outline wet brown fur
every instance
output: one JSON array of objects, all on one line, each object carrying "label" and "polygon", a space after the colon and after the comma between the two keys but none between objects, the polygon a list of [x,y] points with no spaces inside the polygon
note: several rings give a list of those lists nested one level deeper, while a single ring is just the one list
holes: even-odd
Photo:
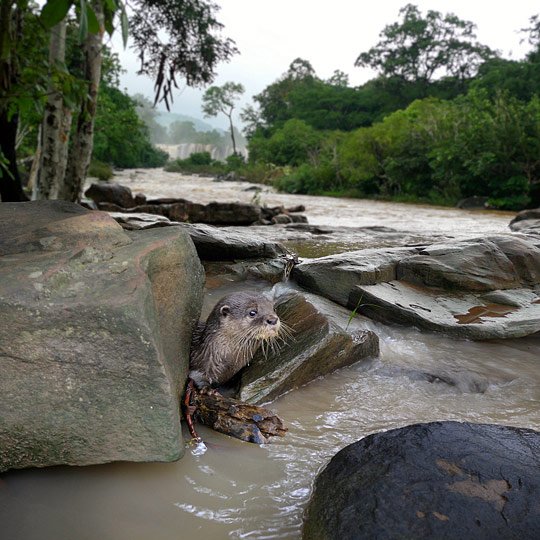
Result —
[{"label": "wet brown fur", "polygon": [[266,344],[272,347],[279,334],[281,323],[274,310],[273,302],[260,293],[237,292],[224,297],[216,304],[205,323],[200,323],[193,335],[190,358],[190,376],[198,387],[221,385],[232,378],[239,370],[249,363],[258,349]]}]

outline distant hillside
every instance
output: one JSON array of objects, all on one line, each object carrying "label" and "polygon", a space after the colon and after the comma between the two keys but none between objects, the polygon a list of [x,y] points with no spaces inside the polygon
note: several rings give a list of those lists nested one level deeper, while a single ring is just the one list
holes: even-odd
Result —
[{"label": "distant hillside", "polygon": [[197,131],[201,131],[205,132],[214,130],[214,129],[220,132],[223,132],[223,130],[216,128],[208,123],[201,120],[197,118],[182,114],[163,111],[159,111],[155,118],[158,123],[164,127],[168,128],[173,122],[178,121],[188,121],[193,123]]}]

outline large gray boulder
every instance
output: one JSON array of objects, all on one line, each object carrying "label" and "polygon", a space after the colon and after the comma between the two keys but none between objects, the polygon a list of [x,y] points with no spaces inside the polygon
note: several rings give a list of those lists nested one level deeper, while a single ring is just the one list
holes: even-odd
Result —
[{"label": "large gray boulder", "polygon": [[303,533],[304,540],[359,540],[404,538],[457,540],[478,538],[487,539],[515,538],[532,540],[540,537],[540,433],[531,430],[496,425],[449,422],[435,422],[426,424],[418,424],[371,435],[346,447],[335,456],[316,479],[312,496],[306,511]]},{"label": "large gray boulder", "polygon": [[345,306],[383,322],[396,322],[471,339],[484,339],[522,337],[540,331],[540,249],[533,240],[524,235],[510,234],[479,239],[466,240],[415,248],[369,249],[311,260],[296,267],[292,275],[303,287],[323,295]]},{"label": "large gray boulder", "polygon": [[331,373],[337,369],[379,355],[379,339],[372,331],[359,329],[355,325],[348,331],[345,317],[339,317],[340,310],[338,306],[328,307],[325,301],[299,292],[288,291],[278,297],[275,304],[276,312],[290,330],[290,336],[285,338],[285,343],[275,350],[269,350],[266,355],[259,353],[250,365],[243,371],[241,381],[240,399],[257,405],[269,401],[288,391],[303,385],[321,376]]},{"label": "large gray boulder", "polygon": [[0,358],[0,470],[61,464],[82,465],[115,461],[171,461],[179,458],[184,450],[180,431],[179,400],[187,372],[191,333],[200,311],[204,273],[189,235],[179,227],[138,232],[130,236],[106,213],[89,211],[71,203],[50,201],[26,203],[4,203],[0,205]]}]

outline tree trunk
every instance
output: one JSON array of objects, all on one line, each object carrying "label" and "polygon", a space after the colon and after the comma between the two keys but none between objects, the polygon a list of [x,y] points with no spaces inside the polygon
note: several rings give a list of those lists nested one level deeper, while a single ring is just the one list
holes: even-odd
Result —
[{"label": "tree trunk", "polygon": [[[67,163],[69,134],[72,116],[69,108],[65,106],[62,91],[55,87],[51,77],[48,90],[49,96],[45,107],[44,118],[41,129],[40,148],[40,158],[37,181],[34,192],[34,199],[58,199],[59,190],[64,181]],[[49,64],[52,68],[56,64],[63,64],[65,60],[66,29],[67,25],[66,18],[54,27],[51,32],[49,55]]]},{"label": "tree trunk", "polygon": [[0,197],[2,202],[16,202],[27,201],[28,199],[23,190],[18,170],[16,158],[16,139],[18,120],[18,115],[13,115],[8,120],[8,111],[3,107],[0,111],[0,156],[3,162],[0,166]]},{"label": "tree trunk", "polygon": [[237,153],[236,148],[236,144],[235,140],[233,124],[232,119],[232,110],[231,113],[227,116],[229,117],[230,127],[231,137],[233,148],[233,154],[236,155]]},{"label": "tree trunk", "polygon": [[58,193],[58,198],[78,202],[80,198],[90,163],[93,146],[94,120],[96,115],[98,94],[101,74],[103,29],[104,16],[102,3],[98,0],[94,0],[91,4],[100,25],[100,32],[96,34],[88,34],[84,44],[85,60],[84,70],[85,78],[88,82],[88,94],[83,100],[79,111],[76,130],[73,136],[72,143],[69,153],[65,178]]},{"label": "tree trunk", "polygon": [[36,146],[36,150],[34,156],[29,174],[27,189],[33,194],[32,198],[35,200],[36,197],[37,181],[38,174],[41,161],[41,135],[42,125],[40,125],[38,129],[37,141]]},{"label": "tree trunk", "polygon": [[3,202],[16,202],[28,200],[23,191],[16,161],[16,147],[18,120],[18,114],[8,114],[8,100],[13,84],[17,79],[19,70],[15,50],[22,31],[22,13],[13,0],[1,0],[0,5],[0,197]]}]

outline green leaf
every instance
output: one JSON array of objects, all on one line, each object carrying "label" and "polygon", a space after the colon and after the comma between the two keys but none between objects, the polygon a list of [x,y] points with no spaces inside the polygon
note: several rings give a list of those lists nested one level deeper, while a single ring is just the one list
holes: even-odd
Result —
[{"label": "green leaf", "polygon": [[113,22],[111,18],[106,17],[104,21],[104,26],[107,33],[108,33],[111,37],[114,31],[114,27]]},{"label": "green leaf", "polygon": [[88,24],[87,9],[87,5],[86,0],[80,0],[80,4],[81,10],[80,8],[79,31],[79,41],[82,43],[85,39],[88,33]]},{"label": "green leaf", "polygon": [[88,3],[87,6],[87,10],[86,8],[87,13],[88,29],[89,32],[93,34],[98,34],[100,30],[100,25],[95,13],[92,8]]},{"label": "green leaf", "polygon": [[42,22],[47,28],[51,28],[57,24],[65,18],[72,4],[72,0],[48,0],[41,12],[40,17]]},{"label": "green leaf", "polygon": [[121,22],[122,36],[124,47],[126,47],[127,46],[128,38],[129,27],[127,14],[124,6],[122,7],[121,18]]}]

